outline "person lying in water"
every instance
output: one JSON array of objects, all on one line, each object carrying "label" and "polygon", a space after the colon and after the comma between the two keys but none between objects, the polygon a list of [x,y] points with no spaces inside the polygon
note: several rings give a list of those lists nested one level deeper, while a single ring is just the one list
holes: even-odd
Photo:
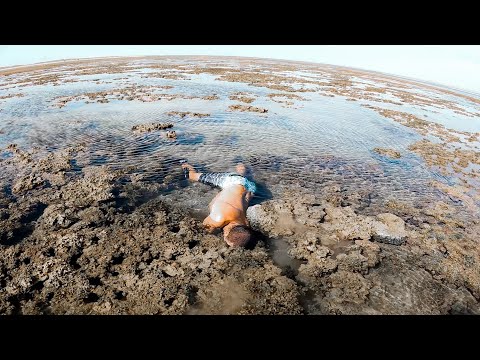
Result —
[{"label": "person lying in water", "polygon": [[202,223],[210,233],[218,229],[223,228],[224,239],[227,244],[232,247],[240,247],[245,246],[249,243],[251,236],[251,232],[248,221],[246,217],[246,212],[248,205],[256,190],[256,184],[245,177],[246,169],[243,164],[236,165],[236,173],[229,172],[221,173],[199,173],[189,163],[183,163],[182,168],[188,172],[188,178],[192,181],[196,181],[218,187],[223,188],[209,204],[210,213]]}]

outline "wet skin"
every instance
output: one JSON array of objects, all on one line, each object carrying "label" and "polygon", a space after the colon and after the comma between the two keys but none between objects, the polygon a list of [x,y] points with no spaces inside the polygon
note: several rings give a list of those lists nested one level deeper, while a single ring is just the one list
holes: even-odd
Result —
[{"label": "wet skin", "polygon": [[[209,204],[210,214],[204,219],[203,224],[210,233],[218,229],[223,228],[224,238],[228,245],[233,246],[227,239],[228,234],[232,228],[238,225],[250,226],[246,217],[246,211],[253,194],[245,189],[243,185],[235,185],[221,190]],[[202,173],[197,172],[190,164],[184,163],[181,167],[189,169],[189,179],[192,181],[198,181]],[[243,176],[246,171],[244,164],[239,164],[236,168],[236,172]]]}]

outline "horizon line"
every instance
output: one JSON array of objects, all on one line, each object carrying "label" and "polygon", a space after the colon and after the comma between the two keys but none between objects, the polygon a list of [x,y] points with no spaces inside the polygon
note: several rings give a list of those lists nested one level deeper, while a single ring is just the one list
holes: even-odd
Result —
[{"label": "horizon line", "polygon": [[0,67],[0,76],[3,71],[11,70],[17,68],[32,66],[39,66],[48,64],[52,64],[71,61],[70,62],[86,60],[101,59],[137,58],[160,57],[199,57],[222,58],[239,58],[261,60],[269,60],[285,62],[311,64],[329,66],[340,68],[356,70],[395,77],[405,80],[413,81],[421,84],[432,85],[437,87],[441,87],[466,93],[480,97],[480,92],[478,93],[469,89],[455,87],[451,85],[436,82],[429,80],[423,80],[402,75],[367,69],[342,65],[337,65],[326,63],[311,61],[270,58],[246,56],[232,55],[205,55],[201,54],[179,55],[172,54],[168,55],[126,55],[118,56],[114,55],[108,56],[93,56],[69,58],[64,58],[53,60],[40,62],[12,65],[13,66]]}]

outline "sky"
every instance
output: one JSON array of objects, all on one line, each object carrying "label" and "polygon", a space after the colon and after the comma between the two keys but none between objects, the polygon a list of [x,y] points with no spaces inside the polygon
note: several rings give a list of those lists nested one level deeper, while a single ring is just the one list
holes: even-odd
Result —
[{"label": "sky", "polygon": [[40,62],[73,58],[112,56],[171,55],[214,55],[255,57],[305,61],[344,66],[376,71],[439,83],[456,88],[480,93],[480,45],[8,45],[0,45],[0,67],[29,64]]}]

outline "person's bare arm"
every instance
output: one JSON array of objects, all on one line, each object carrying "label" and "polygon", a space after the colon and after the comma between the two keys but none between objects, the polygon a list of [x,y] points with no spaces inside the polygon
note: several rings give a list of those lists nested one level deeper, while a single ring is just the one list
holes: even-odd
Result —
[{"label": "person's bare arm", "polygon": [[245,199],[247,206],[252,198],[253,198],[254,194],[252,192],[248,191],[247,193],[246,191],[245,198]]},{"label": "person's bare arm", "polygon": [[223,219],[220,219],[220,221],[216,221],[209,215],[204,219],[203,224],[207,230],[208,232],[212,232],[215,231],[215,230],[223,227],[224,223]]}]

